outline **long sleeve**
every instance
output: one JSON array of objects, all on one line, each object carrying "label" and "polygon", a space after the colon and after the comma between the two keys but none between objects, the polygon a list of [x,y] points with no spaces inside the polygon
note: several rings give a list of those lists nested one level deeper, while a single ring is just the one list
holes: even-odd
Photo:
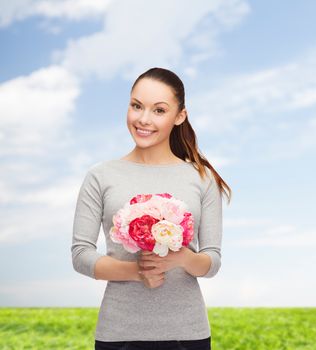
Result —
[{"label": "long sleeve", "polygon": [[207,273],[200,277],[210,278],[216,275],[221,266],[221,253],[222,231],[222,198],[214,176],[209,169],[207,169],[208,173],[211,173],[211,179],[201,200],[201,213],[199,230],[198,234],[199,240],[199,253],[204,253],[210,256],[211,260],[211,266]]},{"label": "long sleeve", "polygon": [[97,245],[96,244],[100,229],[103,212],[102,195],[99,181],[96,175],[90,169],[87,173],[81,186],[78,197],[74,216],[72,244],[71,248],[73,268],[80,273],[95,279],[94,272],[94,267],[97,260],[103,255],[97,252]]}]

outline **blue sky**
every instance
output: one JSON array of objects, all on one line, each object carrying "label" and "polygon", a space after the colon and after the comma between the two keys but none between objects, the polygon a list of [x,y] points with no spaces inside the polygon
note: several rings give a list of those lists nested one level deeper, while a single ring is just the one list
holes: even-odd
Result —
[{"label": "blue sky", "polygon": [[[198,278],[208,306],[315,306],[316,281],[311,268],[316,265],[315,191],[316,110],[316,28],[314,17],[316,6],[314,1],[290,2],[230,0],[216,1],[127,1],[71,0],[57,1],[13,0],[8,3],[0,2],[0,154],[1,160],[0,193],[1,216],[0,227],[0,306],[99,306],[107,281],[96,281],[75,272],[72,267],[70,250],[74,209],[79,187],[88,168],[99,161],[124,156],[135,146],[125,123],[130,89],[137,76],[150,67],[159,66],[174,70],[185,83],[188,117],[197,134],[199,147],[233,190],[232,203],[223,205],[223,231],[222,266],[218,275],[211,279]],[[105,238],[101,227],[97,250],[105,253]]]}]

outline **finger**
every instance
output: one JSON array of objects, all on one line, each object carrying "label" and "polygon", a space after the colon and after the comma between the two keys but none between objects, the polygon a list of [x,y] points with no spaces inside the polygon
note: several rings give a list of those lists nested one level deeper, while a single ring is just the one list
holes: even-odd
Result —
[{"label": "finger", "polygon": [[161,276],[160,274],[158,281],[164,281],[165,280],[165,276],[163,273]]},{"label": "finger", "polygon": [[143,255],[147,255],[152,254],[152,251],[146,250],[144,250],[140,253]]},{"label": "finger", "polygon": [[156,258],[152,255],[148,255],[150,254],[146,255],[145,257],[145,255],[139,258],[141,259],[138,260],[143,261],[155,261],[158,259],[154,259]]},{"label": "finger", "polygon": [[144,268],[150,267],[154,267],[156,266],[155,263],[148,261],[140,261],[139,263],[139,267],[140,266]]},{"label": "finger", "polygon": [[158,282],[161,283],[163,283],[165,279],[165,275],[166,274],[162,273],[161,274],[149,276],[141,276],[142,279],[145,284],[154,284]]},{"label": "finger", "polygon": [[156,283],[154,284],[158,283],[162,283],[164,280],[165,279],[164,276],[156,275],[158,276],[152,276],[152,277],[148,279],[151,283]]},{"label": "finger", "polygon": [[151,270],[156,268],[160,268],[161,266],[162,265],[158,263],[153,261],[141,261],[140,263],[139,261],[139,266],[140,266],[145,269],[149,269]]},{"label": "finger", "polygon": [[158,275],[162,273],[161,269],[157,268],[152,268],[154,269],[146,270],[142,270],[144,276],[146,276],[147,278],[151,278],[150,277]]}]

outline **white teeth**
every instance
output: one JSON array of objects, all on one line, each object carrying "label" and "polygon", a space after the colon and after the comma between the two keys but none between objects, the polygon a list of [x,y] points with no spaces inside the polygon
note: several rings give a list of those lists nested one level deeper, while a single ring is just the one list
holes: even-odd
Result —
[{"label": "white teeth", "polygon": [[144,134],[150,134],[154,132],[155,131],[151,131],[139,129],[137,127],[137,132]]}]

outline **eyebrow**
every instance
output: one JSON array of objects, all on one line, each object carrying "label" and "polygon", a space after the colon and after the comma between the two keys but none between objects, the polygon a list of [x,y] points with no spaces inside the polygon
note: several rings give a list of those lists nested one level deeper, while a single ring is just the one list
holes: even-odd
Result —
[{"label": "eyebrow", "polygon": [[[166,102],[162,101],[161,102],[157,102],[153,104],[156,105],[162,103],[169,105],[168,106],[170,105]],[[137,99],[133,97],[131,98],[133,99],[140,103],[141,104],[143,103]]]}]

